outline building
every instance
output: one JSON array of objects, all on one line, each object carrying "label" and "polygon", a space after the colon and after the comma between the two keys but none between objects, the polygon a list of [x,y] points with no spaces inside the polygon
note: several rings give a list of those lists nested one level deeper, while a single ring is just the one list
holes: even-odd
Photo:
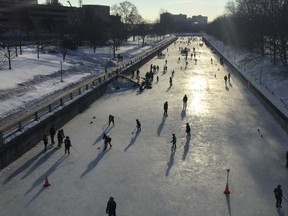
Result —
[{"label": "building", "polygon": [[82,17],[88,17],[91,22],[92,20],[90,19],[100,19],[104,21],[109,22],[110,20],[110,8],[109,6],[99,5],[83,5],[81,9],[82,9]]},{"label": "building", "polygon": [[51,31],[56,28],[61,28],[68,24],[74,24],[81,21],[86,20],[93,21],[91,20],[101,19],[106,22],[109,22],[113,19],[110,14],[110,7],[102,5],[84,5],[78,8],[77,7],[56,5],[37,4],[38,0],[0,0],[0,28],[4,26],[14,26],[19,24],[20,22],[22,26],[24,22],[31,22],[34,26],[43,27],[45,26],[51,29]]},{"label": "building", "polygon": [[161,14],[160,15],[160,23],[173,23],[186,22],[187,20],[187,15],[183,15],[183,14],[176,15],[166,12]]},{"label": "building", "polygon": [[206,16],[199,15],[197,16],[191,16],[193,17],[189,19],[192,23],[192,24],[207,25],[208,21],[208,17]]},{"label": "building", "polygon": [[38,0],[0,0],[0,4],[13,4],[17,3],[26,4],[38,4]]}]

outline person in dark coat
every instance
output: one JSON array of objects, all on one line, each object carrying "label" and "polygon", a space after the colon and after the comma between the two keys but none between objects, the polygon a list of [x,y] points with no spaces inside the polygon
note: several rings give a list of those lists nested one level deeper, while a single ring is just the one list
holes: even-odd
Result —
[{"label": "person in dark coat", "polygon": [[47,149],[48,141],[48,138],[46,134],[43,135],[44,151],[48,150]]},{"label": "person in dark coat", "polygon": [[104,150],[108,149],[107,148],[108,143],[110,145],[110,149],[112,147],[111,140],[112,140],[110,136],[109,136],[105,133],[103,134],[104,146]]},{"label": "person in dark coat", "polygon": [[189,123],[186,123],[186,130],[187,136],[190,136],[191,129]]},{"label": "person in dark coat", "polygon": [[164,104],[164,108],[163,106],[164,110],[164,116],[168,116],[168,102],[167,100]]},{"label": "person in dark coat", "polygon": [[68,155],[70,155],[70,147],[72,146],[71,143],[69,136],[66,136],[66,139],[64,140],[65,148],[65,155],[67,151]]},{"label": "person in dark coat", "polygon": [[276,202],[276,208],[282,208],[281,203],[282,205],[282,196],[283,196],[282,192],[281,185],[279,185],[274,189],[273,193],[274,191]]},{"label": "person in dark coat", "polygon": [[54,126],[53,124],[50,128],[50,135],[52,144],[55,144],[54,139],[54,137],[56,133]]},{"label": "person in dark coat", "polygon": [[64,131],[65,130],[61,129],[60,130],[62,136],[62,140],[65,138]]},{"label": "person in dark coat", "polygon": [[108,120],[109,120],[108,125],[109,127],[111,122],[112,123],[114,127],[114,116],[110,115],[109,116]]},{"label": "person in dark coat", "polygon": [[226,75],[224,76],[225,86],[227,86],[227,79],[228,79]]},{"label": "person in dark coat", "polygon": [[185,94],[183,98],[183,109],[186,109],[187,105],[188,98],[186,94]]},{"label": "person in dark coat", "polygon": [[137,131],[136,132],[142,131],[141,130],[141,124],[139,120],[137,118],[136,121],[136,125]]},{"label": "person in dark coat", "polygon": [[116,216],[116,206],[117,206],[116,202],[115,202],[113,197],[110,197],[108,202],[107,205],[106,210],[106,214],[108,214],[108,216]]},{"label": "person in dark coat", "polygon": [[174,150],[172,149],[176,150],[176,144],[177,140],[175,134],[172,134],[172,142],[171,140],[172,145],[171,150]]},{"label": "person in dark coat", "polygon": [[59,147],[62,145],[63,141],[63,136],[61,130],[58,130],[57,134],[58,146]]},{"label": "person in dark coat", "polygon": [[172,82],[172,77],[169,78],[170,87],[171,87],[173,83],[172,84],[173,80]]}]

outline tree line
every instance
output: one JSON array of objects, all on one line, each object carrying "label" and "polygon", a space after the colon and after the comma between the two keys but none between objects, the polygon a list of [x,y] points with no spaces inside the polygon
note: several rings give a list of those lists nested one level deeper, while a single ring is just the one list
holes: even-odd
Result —
[{"label": "tree line", "polygon": [[[65,61],[68,49],[74,50],[83,45],[89,46],[95,53],[97,47],[106,46],[112,46],[114,59],[116,56],[116,51],[119,46],[130,37],[134,38],[137,36],[141,37],[143,47],[144,46],[147,35],[151,35],[161,37],[167,33],[160,25],[146,23],[139,13],[135,5],[128,1],[124,1],[111,7],[111,14],[108,20],[103,19],[95,14],[87,12],[80,19],[75,15],[74,22],[70,23],[63,21],[60,22],[52,16],[36,19],[32,19],[28,7],[15,7],[9,11],[8,24],[6,28],[0,28],[0,69],[8,64],[9,69],[12,69],[11,60],[22,54],[22,47],[25,45],[34,45],[37,54],[37,58],[40,58],[40,53],[46,46],[51,45],[58,47],[62,55],[62,60]],[[57,0],[47,0],[46,4],[50,6],[61,7]]]},{"label": "tree line", "polygon": [[278,64],[278,58],[284,66],[288,67],[288,0],[237,0],[228,2],[226,6],[227,13],[228,14],[217,18],[206,27],[206,32],[227,44],[231,45],[237,48],[241,48],[251,52],[260,54],[262,56],[269,55],[274,65]]}]

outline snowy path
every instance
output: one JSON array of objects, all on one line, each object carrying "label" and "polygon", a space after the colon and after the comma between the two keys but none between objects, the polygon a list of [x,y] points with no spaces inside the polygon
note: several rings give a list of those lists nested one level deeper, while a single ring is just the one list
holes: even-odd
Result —
[{"label": "snowy path", "polygon": [[[74,148],[69,156],[65,156],[63,147],[58,150],[53,147],[43,154],[43,142],[38,145],[11,165],[0,172],[0,215],[18,216],[22,215],[37,216],[47,215],[76,216],[98,216],[105,215],[106,204],[110,196],[114,197],[117,203],[117,216],[176,216],[204,216],[208,215],[223,216],[270,216],[287,215],[288,205],[283,199],[282,211],[276,211],[273,190],[277,184],[282,184],[284,195],[287,195],[287,170],[285,166],[285,159],[287,135],[248,90],[240,86],[232,77],[231,86],[225,90],[223,76],[228,73],[224,67],[215,64],[217,58],[205,47],[199,47],[194,42],[189,48],[196,47],[198,61],[196,66],[189,57],[188,69],[184,70],[184,56],[178,64],[179,44],[170,46],[165,58],[169,61],[167,74],[158,73],[160,81],[153,84],[153,88],[140,94],[135,90],[119,90],[106,95],[96,102],[85,112],[79,115],[64,126],[65,134],[70,136]],[[109,151],[103,152],[96,149],[103,144],[102,137],[103,129],[111,136],[113,146]],[[165,60],[155,58],[140,69],[142,77],[149,69],[151,63],[159,65],[162,72]],[[230,169],[229,187],[231,194],[227,198],[223,193],[226,183],[226,168]],[[177,149],[175,153],[171,152],[172,133],[177,134]],[[138,134],[133,133],[137,118],[142,122],[142,131]],[[108,114],[115,115],[115,127],[107,127]],[[186,112],[182,110],[182,98],[185,93],[188,97],[188,106]],[[163,105],[166,100],[169,104],[168,117],[163,119]],[[191,126],[191,139],[186,139],[185,126],[188,121]],[[42,187],[46,175],[52,185],[46,189]],[[174,69],[173,87],[169,88],[169,78]],[[210,58],[214,58],[214,63],[210,64]],[[256,132],[259,127],[260,133]]]}]

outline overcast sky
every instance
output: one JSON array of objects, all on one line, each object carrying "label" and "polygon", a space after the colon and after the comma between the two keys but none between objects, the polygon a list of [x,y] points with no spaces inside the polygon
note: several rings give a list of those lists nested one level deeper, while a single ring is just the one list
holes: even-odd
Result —
[{"label": "overcast sky", "polygon": [[[185,14],[189,17],[194,15],[198,15],[207,16],[209,22],[219,16],[223,15],[225,11],[225,6],[228,0],[144,0],[146,1],[140,0],[130,0],[130,2],[134,4],[138,9],[140,14],[145,20],[153,22],[155,19],[159,18],[159,14],[165,11],[169,12],[173,14],[181,14],[179,13]],[[111,6],[117,3],[123,2],[126,0],[82,0],[82,5],[87,4],[104,5]],[[73,7],[74,6],[79,7],[79,0],[69,0]],[[59,0],[59,2],[65,6],[69,5],[66,0]],[[38,3],[41,4],[46,2],[46,0],[38,0]]]}]

